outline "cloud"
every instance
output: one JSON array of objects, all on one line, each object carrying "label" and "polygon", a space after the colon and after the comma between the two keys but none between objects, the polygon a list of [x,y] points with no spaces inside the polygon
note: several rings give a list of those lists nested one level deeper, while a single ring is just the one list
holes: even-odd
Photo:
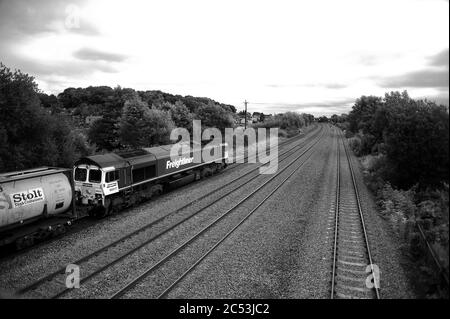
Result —
[{"label": "cloud", "polygon": [[359,56],[358,62],[363,65],[367,66],[371,66],[375,65],[380,62],[379,61],[380,58],[377,56],[369,54],[366,54]]},{"label": "cloud", "polygon": [[335,83],[331,83],[329,84],[324,84],[323,87],[331,89],[342,89],[347,87],[347,85],[343,84]]},{"label": "cloud", "polygon": [[[19,0],[13,1],[0,1],[0,35],[3,39],[16,40],[26,37],[30,37],[45,33],[72,33],[86,35],[98,35],[99,31],[92,23],[84,18],[80,9],[81,5],[86,1],[78,0],[67,0],[59,1],[55,0],[43,1]],[[71,8],[75,8],[75,10],[70,11]]]},{"label": "cloud", "polygon": [[448,48],[429,58],[430,60],[430,64],[431,66],[446,67],[448,70],[449,66],[449,50]]},{"label": "cloud", "polygon": [[333,101],[329,101],[317,103],[313,102],[309,103],[282,103],[284,102],[277,103],[262,103],[254,102],[250,101],[250,106],[255,107],[264,112],[273,113],[278,113],[290,111],[296,111],[302,113],[309,113],[315,115],[325,115],[340,114],[348,112],[351,108],[351,104],[355,102],[355,98],[348,98],[344,99],[340,99]]},{"label": "cloud", "polygon": [[388,61],[393,61],[401,59],[404,57],[404,53],[398,52],[384,52],[370,53],[363,51],[365,52],[355,52],[349,55],[349,59],[353,62],[367,67],[371,67],[385,63]]},{"label": "cloud", "polygon": [[418,88],[444,88],[449,86],[449,75],[448,70],[443,70],[425,69],[427,70],[422,70],[408,73],[398,76],[387,78],[379,82],[378,85],[387,88],[401,88],[405,87]]},{"label": "cloud", "polygon": [[352,97],[347,99],[343,99],[329,102],[316,103],[300,104],[296,110],[296,111],[304,113],[308,113],[317,116],[323,115],[330,116],[334,114],[338,114],[348,113],[351,109],[351,105],[356,101]]},{"label": "cloud", "polygon": [[428,58],[429,63],[427,68],[421,70],[410,72],[397,76],[381,79],[378,83],[379,86],[390,88],[402,88],[406,87],[417,88],[434,88],[438,89],[447,88],[449,85],[449,50],[446,49]]},{"label": "cloud", "polygon": [[30,58],[15,56],[17,57],[12,58],[7,61],[7,65],[12,68],[17,68],[24,72],[28,73],[31,75],[40,77],[52,75],[74,77],[92,74],[93,72],[115,73],[119,71],[108,63],[88,61],[41,61],[29,59]]},{"label": "cloud", "polygon": [[296,88],[307,87],[309,88],[314,87],[318,88],[337,89],[341,89],[346,88],[349,86],[348,85],[340,83],[314,83],[310,84],[270,84],[266,85],[267,87],[276,88]]},{"label": "cloud", "polygon": [[73,56],[81,60],[102,61],[116,62],[120,62],[124,61],[127,57],[127,56],[121,54],[108,52],[105,52],[90,48],[83,48],[73,53]]},{"label": "cloud", "polygon": [[450,105],[449,102],[449,96],[447,91],[447,94],[436,95],[432,96],[427,96],[423,97],[423,98],[434,102],[438,104],[446,105],[447,107]]}]

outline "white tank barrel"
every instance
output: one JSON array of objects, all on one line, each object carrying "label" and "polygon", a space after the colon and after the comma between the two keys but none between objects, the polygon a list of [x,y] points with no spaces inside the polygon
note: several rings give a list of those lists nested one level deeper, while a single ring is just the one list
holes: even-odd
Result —
[{"label": "white tank barrel", "polygon": [[63,173],[51,173],[47,170],[40,173],[39,171],[29,173],[26,171],[21,175],[16,174],[13,176],[6,174],[0,175],[0,228],[29,220],[44,214],[53,215],[65,212],[69,209],[72,201],[72,188],[68,177]]}]

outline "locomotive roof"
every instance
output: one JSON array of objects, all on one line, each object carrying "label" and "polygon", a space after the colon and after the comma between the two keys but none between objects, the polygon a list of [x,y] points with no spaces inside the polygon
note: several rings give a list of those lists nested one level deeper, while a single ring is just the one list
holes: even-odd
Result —
[{"label": "locomotive roof", "polygon": [[40,167],[26,170],[9,172],[0,174],[0,183],[16,181],[30,178],[48,175],[67,172],[72,170],[66,168],[48,167]]},{"label": "locomotive roof", "polygon": [[111,167],[120,168],[125,166],[132,165],[136,168],[143,166],[148,163],[155,161],[159,159],[165,159],[170,157],[170,152],[172,145],[164,145],[148,148],[144,148],[137,150],[119,153],[110,153],[98,155],[89,156],[81,158],[74,165],[87,164],[96,165],[102,168]]},{"label": "locomotive roof", "polygon": [[80,158],[79,160],[75,162],[75,165],[84,164],[96,165],[100,167],[101,168],[109,167],[113,166],[117,168],[123,167],[128,165],[127,161],[120,156],[114,153],[106,153],[108,154],[94,155]]},{"label": "locomotive roof", "polygon": [[170,152],[172,145],[162,145],[164,146],[159,146],[148,148],[144,148],[145,151],[154,155],[157,159],[162,158],[169,156],[170,156]]}]

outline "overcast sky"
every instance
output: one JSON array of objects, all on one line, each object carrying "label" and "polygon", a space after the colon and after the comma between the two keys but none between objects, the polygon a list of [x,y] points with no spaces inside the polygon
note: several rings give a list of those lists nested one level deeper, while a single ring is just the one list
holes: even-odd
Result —
[{"label": "overcast sky", "polygon": [[114,1],[0,0],[0,61],[12,68],[16,68],[35,76],[41,90],[56,94],[68,87],[82,87],[101,85],[129,87],[141,90],[160,90],[175,94],[210,97],[214,100],[235,105],[242,110],[244,98],[249,101],[249,111],[279,112],[288,110],[311,113],[317,115],[347,112],[356,98],[362,95],[384,95],[386,91],[407,89],[412,97],[428,97],[448,105],[449,83],[449,2],[444,0],[304,1],[288,1],[208,0]]}]

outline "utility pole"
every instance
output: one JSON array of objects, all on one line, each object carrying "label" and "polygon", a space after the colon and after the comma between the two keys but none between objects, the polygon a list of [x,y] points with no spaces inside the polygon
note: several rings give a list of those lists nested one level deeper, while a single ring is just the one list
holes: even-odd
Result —
[{"label": "utility pole", "polygon": [[248,102],[246,100],[244,101],[245,107],[245,120],[244,129],[246,129],[247,125],[247,106]]}]

